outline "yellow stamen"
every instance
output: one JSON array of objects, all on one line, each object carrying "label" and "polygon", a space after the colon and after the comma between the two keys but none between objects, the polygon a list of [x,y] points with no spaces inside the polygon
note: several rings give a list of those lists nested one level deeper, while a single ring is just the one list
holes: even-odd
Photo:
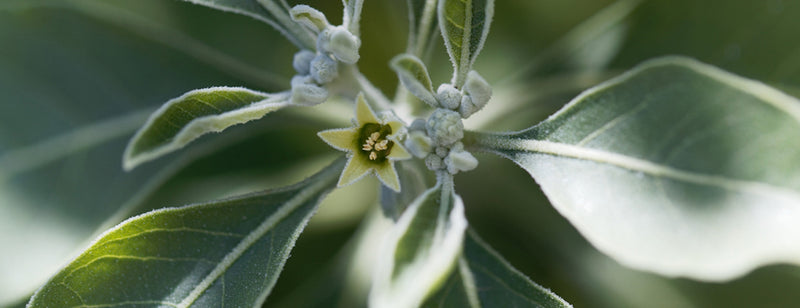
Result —
[{"label": "yellow stamen", "polygon": [[373,152],[370,152],[369,157],[370,160],[375,160],[377,159],[377,155],[375,151],[371,151]]}]

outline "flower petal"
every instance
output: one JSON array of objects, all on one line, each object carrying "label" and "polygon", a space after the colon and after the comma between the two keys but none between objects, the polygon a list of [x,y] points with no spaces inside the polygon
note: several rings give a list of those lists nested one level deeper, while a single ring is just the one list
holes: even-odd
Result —
[{"label": "flower petal", "polygon": [[355,182],[361,178],[373,168],[370,163],[366,163],[360,155],[352,155],[349,159],[342,173],[338,183],[336,187],[341,187],[349,185]]},{"label": "flower petal", "polygon": [[400,132],[405,125],[402,122],[398,121],[389,121],[385,124],[387,125],[391,128],[392,134],[396,136],[398,132]]},{"label": "flower petal", "polygon": [[390,160],[402,160],[409,159],[413,156],[400,144],[401,143],[395,142],[390,152],[387,156]]},{"label": "flower petal", "polygon": [[362,126],[366,123],[379,123],[379,122],[375,114],[367,103],[364,97],[364,93],[359,93],[356,99],[356,119],[358,123],[358,126]]},{"label": "flower petal", "polygon": [[334,129],[322,131],[317,134],[321,139],[331,146],[341,151],[353,152],[356,145],[357,137],[357,132],[355,128],[344,128],[340,129]]},{"label": "flower petal", "polygon": [[375,168],[377,176],[384,185],[393,190],[400,193],[400,185],[398,175],[395,169],[394,162],[390,160],[385,163],[380,165]]}]

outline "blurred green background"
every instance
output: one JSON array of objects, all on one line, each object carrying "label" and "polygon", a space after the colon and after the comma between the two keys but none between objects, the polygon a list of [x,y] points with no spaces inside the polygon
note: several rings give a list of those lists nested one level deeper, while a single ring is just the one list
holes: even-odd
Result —
[{"label": "blurred green background", "polygon": [[[296,48],[265,24],[249,18],[172,0],[1,0],[0,5],[0,248],[0,306],[10,305],[29,294],[100,231],[132,215],[155,208],[175,206],[283,185],[308,176],[337,155],[313,134],[320,129],[345,126],[347,113],[332,121],[308,116],[309,112],[330,113],[338,109],[278,112],[256,122],[206,137],[182,151],[126,173],[121,170],[121,154],[128,139],[156,106],[189,90],[211,86],[244,86],[265,91],[285,91],[292,74],[291,57]],[[686,55],[779,88],[796,96],[800,93],[800,1],[763,0],[702,1],[498,0],[491,33],[475,68],[495,86],[495,97],[486,109],[467,122],[468,127],[498,131],[523,129],[545,118],[582,91],[647,59],[668,54]],[[677,278],[668,278],[624,268],[595,250],[552,208],[530,176],[511,162],[481,154],[479,169],[457,176],[457,191],[464,197],[471,226],[517,268],[577,307],[794,307],[800,302],[800,268],[782,265],[768,266],[729,283],[706,283]],[[326,274],[334,271],[362,217],[376,206],[377,185],[371,180],[334,193],[301,237],[267,305],[292,306],[299,296],[325,288]],[[393,93],[398,82],[386,63],[405,48],[407,27],[405,1],[365,1],[360,69],[389,95]],[[449,80],[450,65],[440,41],[427,62],[436,84]],[[304,2],[325,11],[334,24],[341,20],[341,2],[316,0]]]}]

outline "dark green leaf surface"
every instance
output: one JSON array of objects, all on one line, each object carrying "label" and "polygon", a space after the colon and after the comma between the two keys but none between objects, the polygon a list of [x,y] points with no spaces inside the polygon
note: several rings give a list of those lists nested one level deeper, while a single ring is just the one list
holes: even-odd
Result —
[{"label": "dark green leaf surface", "polygon": [[243,88],[217,87],[191,91],[166,103],[159,109],[151,115],[149,119],[131,140],[124,154],[123,165],[127,171],[142,163],[159,157],[181,148],[202,135],[212,132],[219,132],[233,125],[240,124],[263,117],[267,113],[281,108],[289,104],[290,93],[267,94]]},{"label": "dark green leaf surface", "polygon": [[314,49],[315,45],[315,38],[307,31],[291,20],[285,0],[182,0],[192,3],[205,6],[224,11],[236,13],[248,16],[264,22],[270,25],[283,34],[293,43],[300,48],[310,49]]},{"label": "dark green leaf surface", "polygon": [[132,218],[104,234],[83,253],[49,281],[31,300],[29,307],[106,306],[137,306],[204,307],[214,306],[251,307],[262,303],[275,283],[294,243],[324,194],[335,185],[335,181],[344,162],[340,160],[304,182],[286,188],[203,204],[159,210]]},{"label": "dark green leaf surface", "polygon": [[453,83],[458,86],[462,85],[477,56],[482,48],[488,34],[494,10],[494,0],[439,0],[438,11],[438,16],[440,28],[449,55],[454,67],[454,74]]},{"label": "dark green leaf surface", "polygon": [[463,213],[464,209],[463,202],[452,190],[452,178],[441,180],[450,176],[449,174],[441,177],[436,186],[424,192],[405,210],[391,230],[378,263],[369,298],[370,306],[381,307],[416,307],[437,290],[446,280],[461,253],[461,247],[467,223]]},{"label": "dark green leaf surface", "polygon": [[514,268],[473,232],[468,232],[463,249],[463,255],[460,260],[458,270],[454,271],[445,285],[422,306],[426,307],[544,307],[551,308],[572,306],[549,290],[533,282],[527,277]]},{"label": "dark green leaf surface", "polygon": [[619,77],[585,92],[543,123],[523,131],[509,134],[475,135],[483,148],[512,159],[535,178],[555,207],[597,248],[629,266],[671,276],[685,276],[706,280],[724,280],[739,276],[761,265],[777,262],[800,263],[800,249],[793,244],[800,235],[800,158],[800,101],[762,84],[742,78],[687,58],[669,57],[648,62]]},{"label": "dark green leaf surface", "polygon": [[[30,294],[83,247],[99,225],[142,190],[145,184],[175,161],[171,158],[137,168],[134,172],[125,173],[120,166],[121,156],[129,139],[159,104],[188,89],[223,84],[246,84],[247,80],[233,69],[227,71],[212,63],[219,59],[212,55],[204,60],[184,53],[188,50],[208,51],[211,45],[191,45],[185,40],[172,41],[172,45],[163,42],[186,29],[175,26],[167,32],[141,32],[123,16],[137,16],[139,20],[152,21],[160,16],[170,16],[176,20],[193,18],[216,20],[227,29],[261,24],[251,19],[177,2],[155,0],[127,1],[25,1],[0,1],[0,115],[0,232],[0,241],[12,254],[4,254],[0,259],[0,307],[13,297]],[[257,38],[282,39],[266,26],[258,30],[237,32],[237,37],[250,42]],[[116,13],[100,19],[96,17],[109,10],[91,11],[94,6],[116,7]],[[262,44],[249,44],[262,58],[272,52]],[[118,8],[123,4],[136,5],[140,10]],[[253,86],[270,86],[254,82]]]}]

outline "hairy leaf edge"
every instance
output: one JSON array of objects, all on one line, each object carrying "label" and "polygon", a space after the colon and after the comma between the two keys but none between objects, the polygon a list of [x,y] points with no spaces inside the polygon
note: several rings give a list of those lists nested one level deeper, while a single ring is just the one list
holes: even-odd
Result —
[{"label": "hairy leaf edge", "polygon": [[[180,149],[201,136],[213,132],[220,132],[229,127],[259,119],[268,113],[289,105],[290,94],[286,91],[275,94],[269,94],[238,87],[212,87],[188,92],[176,98],[170,100],[153,113],[142,127],[136,133],[127,145],[123,155],[123,170],[130,171],[139,165]],[[216,91],[226,91],[229,90],[246,90],[266,98],[242,108],[218,114],[195,118],[185,125],[172,139],[169,143],[134,154],[135,145],[144,133],[169,107],[182,101],[187,97],[199,93],[208,93]],[[234,123],[221,128],[217,128],[213,126],[226,118],[243,117]]]}]

